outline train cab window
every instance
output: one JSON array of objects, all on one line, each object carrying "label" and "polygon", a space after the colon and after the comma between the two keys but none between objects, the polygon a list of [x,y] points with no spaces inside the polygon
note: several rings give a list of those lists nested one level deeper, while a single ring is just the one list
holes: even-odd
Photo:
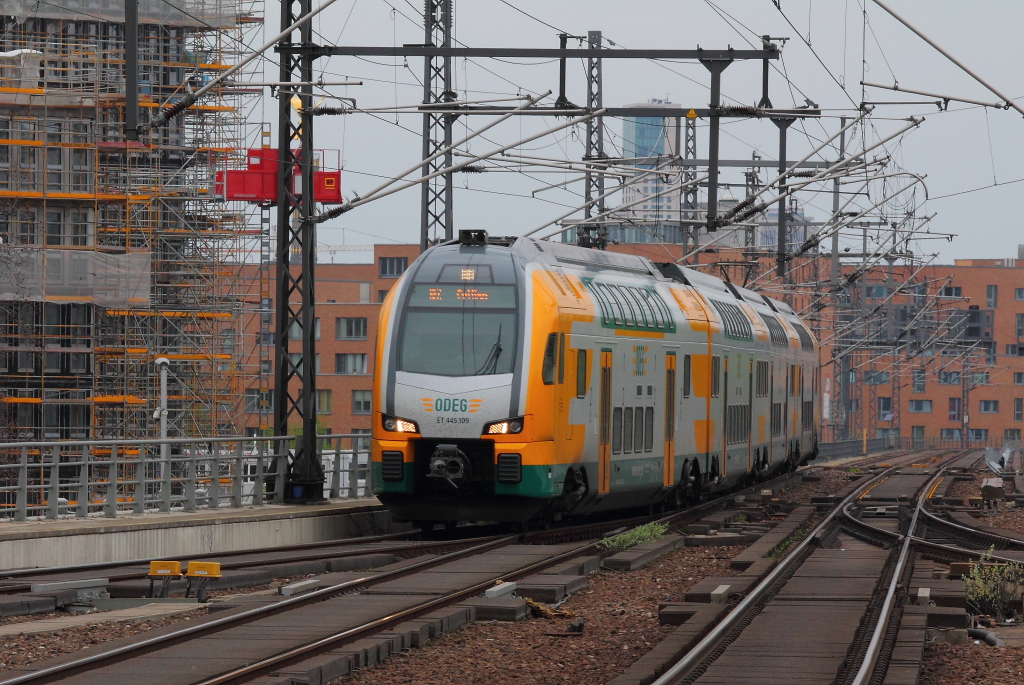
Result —
[{"label": "train cab window", "polygon": [[711,358],[711,397],[718,397],[720,393],[721,379],[721,359],[718,355]]},{"label": "train cab window", "polygon": [[623,409],[623,453],[630,453],[633,451],[634,411],[632,407],[627,407]]},{"label": "train cab window", "polygon": [[576,396],[581,399],[586,396],[587,388],[587,351],[584,349],[578,349],[576,359]]},{"label": "train cab window", "polygon": [[550,385],[554,383],[556,366],[556,350],[558,342],[558,333],[550,333],[547,339],[544,355],[542,369],[542,380],[545,385]]},{"label": "train cab window", "polygon": [[622,432],[623,412],[622,408],[616,408],[613,410],[612,431],[612,454],[619,454],[622,449]]},{"label": "train cab window", "polygon": [[691,394],[691,355],[685,355],[683,361],[682,397],[689,398]]}]

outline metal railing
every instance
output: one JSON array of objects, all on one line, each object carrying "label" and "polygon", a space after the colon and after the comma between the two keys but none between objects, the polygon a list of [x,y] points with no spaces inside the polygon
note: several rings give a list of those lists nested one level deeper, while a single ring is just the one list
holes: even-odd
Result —
[{"label": "metal railing", "polygon": [[[113,518],[122,513],[166,512],[284,504],[287,461],[293,452],[295,436],[261,437],[232,437],[214,438],[178,438],[162,440],[112,440],[0,443],[0,519],[23,521],[32,516],[53,519],[63,516],[82,518],[97,515]],[[326,476],[323,497],[332,499],[370,497],[369,436],[362,434],[332,434],[318,437],[317,451]]]}]

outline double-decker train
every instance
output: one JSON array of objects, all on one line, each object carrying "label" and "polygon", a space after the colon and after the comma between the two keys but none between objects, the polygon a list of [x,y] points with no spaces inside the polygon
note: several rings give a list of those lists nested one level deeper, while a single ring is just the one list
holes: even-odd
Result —
[{"label": "double-decker train", "polygon": [[468,521],[544,522],[569,516],[666,503],[677,505],[792,467],[816,456],[820,385],[816,341],[788,305],[697,271],[640,257],[523,238],[492,238],[483,231],[461,231],[458,240],[430,248],[411,265],[383,302],[376,343],[371,468],[373,491],[396,519],[424,523]]}]

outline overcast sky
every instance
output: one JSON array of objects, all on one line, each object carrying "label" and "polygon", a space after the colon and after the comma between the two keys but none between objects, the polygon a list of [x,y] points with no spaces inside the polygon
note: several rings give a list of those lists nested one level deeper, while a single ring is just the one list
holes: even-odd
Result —
[{"label": "overcast sky", "polygon": [[[722,16],[705,0],[563,0],[559,2],[532,0],[461,0],[456,7],[456,39],[467,46],[557,47],[559,29],[578,36],[597,29],[616,46],[631,48],[747,48],[758,34],[789,38],[772,74],[770,95],[776,107],[803,105],[805,96],[822,106],[822,117],[790,132],[789,157],[797,160],[839,127],[839,116],[851,116],[862,99],[862,68],[866,80],[995,103],[999,99],[869,0],[780,0],[782,13],[771,0],[714,0]],[[921,105],[878,105],[863,139],[869,143],[900,129],[911,115],[925,117],[924,124],[887,148],[902,169],[927,176],[928,203],[920,191],[913,199],[920,214],[936,213],[930,231],[958,234],[952,241],[922,240],[917,249],[940,254],[940,260],[1016,257],[1021,236],[1017,197],[1024,189],[1024,182],[948,196],[1024,178],[1024,117],[1014,111],[951,103],[948,112],[939,112],[932,99],[868,88],[868,102],[922,100]],[[885,0],[897,12],[1009,97],[1024,95],[1024,49],[1018,33],[1024,22],[1024,3],[999,0],[976,2]],[[457,174],[455,228],[484,228],[493,234],[517,235],[580,205],[581,183],[531,196],[532,191],[572,176],[535,170],[525,173]],[[316,120],[315,147],[335,150],[343,165],[343,194],[364,193],[386,178],[414,165],[421,155],[421,115],[360,114]],[[319,42],[352,45],[397,45],[424,42],[420,0],[339,0],[314,21]],[[604,61],[604,104],[612,107],[664,97],[683,106],[707,107],[709,73],[700,64],[608,60]],[[363,79],[363,86],[328,89],[332,95],[354,97],[362,108],[412,105],[422,100],[423,59],[335,57],[316,63],[326,82],[344,77]],[[359,208],[320,227],[319,243],[418,242],[420,194],[418,187]],[[558,64],[541,61],[458,60],[454,68],[459,95],[474,100],[558,90]],[[778,129],[769,121],[731,121],[723,127],[723,158],[778,157]],[[760,96],[760,62],[736,62],[724,72],[722,89],[727,101],[753,106]],[[559,123],[552,118],[524,117],[500,124],[467,146],[473,152],[487,151]],[[580,159],[582,129],[562,131],[526,145],[530,155]],[[569,99],[584,102],[585,70],[579,60],[568,64]],[[831,196],[805,193],[806,213],[820,220],[831,211]],[[609,153],[615,154],[622,131],[622,121],[606,117]],[[267,31],[277,30],[279,8],[272,1],[266,6]],[[488,120],[478,117],[457,122],[457,135]],[[698,157],[707,157],[707,131],[698,130]],[[723,170],[722,181],[742,182],[742,169]],[[276,126],[274,102],[266,99],[262,114]],[[277,80],[276,66],[267,63],[266,79]],[[867,25],[863,22],[862,3],[867,1]]]}]

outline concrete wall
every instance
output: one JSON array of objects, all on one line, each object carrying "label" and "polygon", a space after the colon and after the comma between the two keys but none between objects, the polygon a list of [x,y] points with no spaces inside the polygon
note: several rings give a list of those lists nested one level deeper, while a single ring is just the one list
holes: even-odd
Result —
[{"label": "concrete wall", "polygon": [[394,532],[389,513],[377,507],[364,506],[316,513],[291,511],[278,515],[268,513],[258,516],[239,516],[226,513],[221,516],[194,515],[192,519],[157,521],[124,520],[104,522],[100,521],[0,524],[0,570],[17,568],[62,566],[113,561],[142,560],[224,551],[231,551],[310,543],[363,535],[372,535]]}]

